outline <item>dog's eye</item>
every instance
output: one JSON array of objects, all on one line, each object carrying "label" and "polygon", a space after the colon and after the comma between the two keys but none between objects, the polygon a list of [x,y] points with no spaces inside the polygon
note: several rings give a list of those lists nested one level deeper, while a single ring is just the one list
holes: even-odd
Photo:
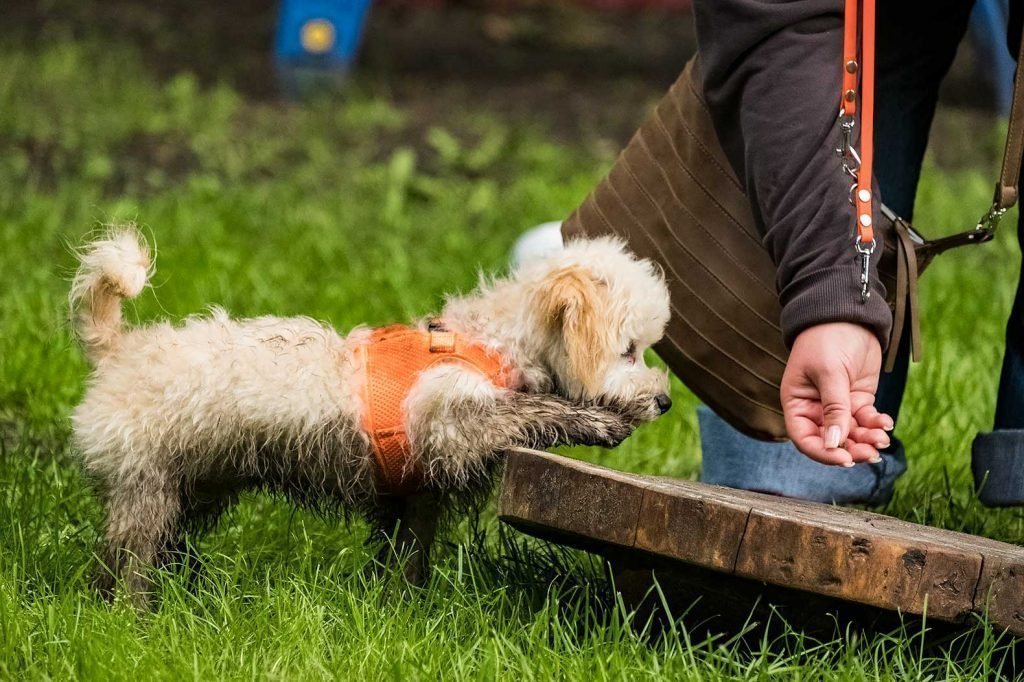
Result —
[{"label": "dog's eye", "polygon": [[634,362],[636,361],[636,342],[634,341],[629,344],[626,351],[622,355],[622,357]]}]

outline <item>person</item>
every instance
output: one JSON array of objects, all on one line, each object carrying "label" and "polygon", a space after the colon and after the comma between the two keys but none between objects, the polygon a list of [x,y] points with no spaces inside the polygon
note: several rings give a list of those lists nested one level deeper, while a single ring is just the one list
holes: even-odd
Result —
[{"label": "person", "polygon": [[[901,347],[895,371],[880,376],[881,353],[892,319],[882,296],[874,296],[866,303],[832,295],[831,279],[855,277],[856,263],[838,252],[849,247],[848,180],[836,176],[833,135],[840,78],[838,63],[842,42],[842,0],[798,0],[778,3],[759,0],[696,0],[694,6],[707,101],[724,149],[739,176],[745,180],[751,204],[778,269],[783,329],[791,350],[782,385],[782,402],[792,443],[770,444],[750,440],[707,411],[700,418],[705,467],[703,477],[708,482],[836,503],[882,503],[891,496],[894,482],[907,468],[903,445],[896,437],[881,438],[874,428],[879,414],[897,419],[907,376],[908,350]],[[875,167],[881,199],[898,214],[911,219],[918,180],[941,84],[965,32],[973,3],[961,0],[904,0],[879,2],[877,10],[876,124]],[[1015,464],[1024,452],[1024,303],[1020,288],[1007,328],[1007,343],[994,430],[975,439],[972,466],[985,504],[1024,503],[1024,468]],[[847,471],[818,464],[851,463],[854,448],[869,454],[877,447],[882,457]],[[1016,56],[1021,24],[1021,3],[1012,3],[1008,41]],[[811,418],[819,411],[824,414],[825,439]],[[862,424],[857,409],[861,410],[871,424]]]},{"label": "person", "polygon": [[[894,371],[881,374],[882,353],[893,321],[873,262],[871,288],[877,293],[864,302],[847,294],[860,266],[853,257],[849,179],[836,172],[835,150],[843,23],[843,0],[693,0],[705,95],[721,145],[738,177],[744,181],[756,222],[777,268],[783,332],[790,351],[781,393],[790,443],[766,443],[742,435],[705,407],[699,410],[704,482],[823,502],[881,504],[892,496],[895,481],[907,470],[903,443],[893,434],[906,384],[909,348],[900,346]],[[877,7],[875,145],[876,195],[899,215],[912,220],[917,184],[942,81],[965,34],[972,4],[969,0],[883,0]],[[1017,464],[1024,455],[1024,283],[1020,284],[1007,327],[1007,340],[993,432],[979,435],[973,445],[972,466],[982,502],[991,505],[1024,504],[1024,468]],[[1022,3],[1012,3],[1007,43],[1015,56],[1021,35]],[[534,243],[551,248],[538,233]],[[1024,221],[1017,228],[1024,245]]]}]

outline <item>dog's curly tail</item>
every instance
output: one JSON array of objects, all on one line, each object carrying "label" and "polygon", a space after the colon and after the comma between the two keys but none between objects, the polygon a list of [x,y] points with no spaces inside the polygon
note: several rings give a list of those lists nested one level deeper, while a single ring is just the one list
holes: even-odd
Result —
[{"label": "dog's curly tail", "polygon": [[72,283],[69,299],[74,326],[90,360],[97,362],[117,349],[122,332],[121,299],[135,297],[142,291],[151,274],[151,261],[146,241],[134,225],[121,225],[110,228],[104,237],[89,243],[78,252],[79,267]]}]

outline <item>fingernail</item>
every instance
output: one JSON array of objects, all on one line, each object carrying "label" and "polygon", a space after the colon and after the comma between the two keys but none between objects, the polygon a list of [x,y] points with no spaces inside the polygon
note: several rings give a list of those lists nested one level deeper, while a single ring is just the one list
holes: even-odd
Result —
[{"label": "fingernail", "polygon": [[894,423],[890,420],[887,424],[887,425],[883,427],[883,430],[890,432],[894,430]]},{"label": "fingernail", "polygon": [[826,449],[834,449],[839,447],[841,434],[841,428],[837,425],[833,425],[828,427],[826,434],[825,445]]},{"label": "fingernail", "polygon": [[850,468],[855,466],[855,462],[851,461],[844,463],[842,466],[846,468]]},{"label": "fingernail", "polygon": [[886,440],[887,441],[881,441],[876,443],[875,445],[876,449],[880,449],[879,450],[887,448],[891,445],[890,441]]},{"label": "fingernail", "polygon": [[872,464],[876,464],[881,462],[883,457],[879,456],[869,461],[868,463]]}]

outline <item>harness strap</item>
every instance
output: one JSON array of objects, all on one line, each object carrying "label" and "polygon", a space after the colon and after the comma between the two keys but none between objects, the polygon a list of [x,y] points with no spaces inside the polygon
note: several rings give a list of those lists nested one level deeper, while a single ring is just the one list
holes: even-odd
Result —
[{"label": "harness strap", "polygon": [[406,428],[405,401],[419,376],[425,370],[440,363],[459,363],[478,372],[498,387],[506,387],[508,382],[504,365],[499,357],[481,345],[465,342],[454,332],[447,329],[440,320],[431,320],[426,331],[399,325],[374,330],[369,340],[359,348],[359,355],[363,388],[363,427],[369,437],[377,466],[377,483],[381,492],[398,496],[411,494],[423,488],[425,476],[420,463],[414,459]]}]

